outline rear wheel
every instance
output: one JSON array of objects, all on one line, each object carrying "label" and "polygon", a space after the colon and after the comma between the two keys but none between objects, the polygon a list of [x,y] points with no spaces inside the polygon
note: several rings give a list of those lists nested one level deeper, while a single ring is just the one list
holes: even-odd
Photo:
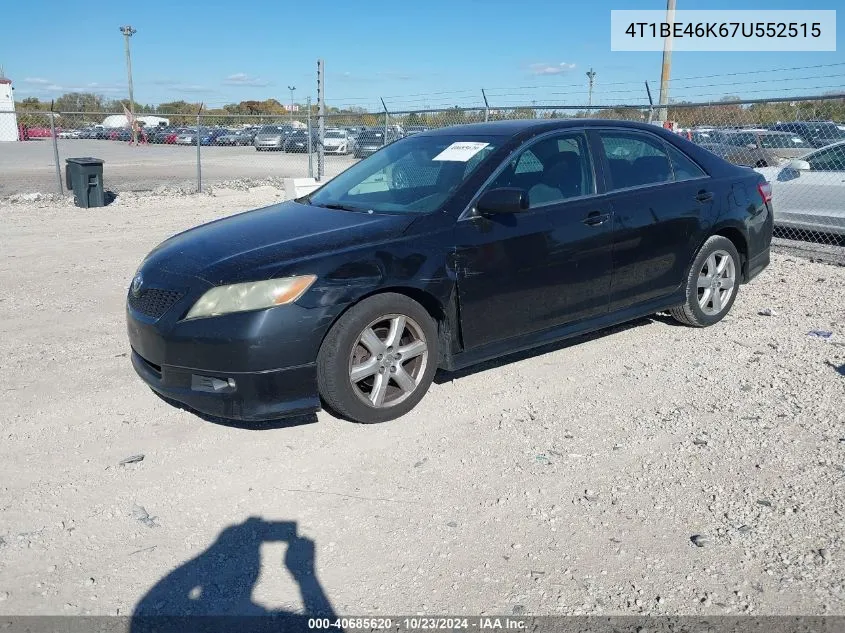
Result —
[{"label": "rear wheel", "polygon": [[397,418],[408,412],[423,398],[433,379],[437,363],[437,324],[422,306],[404,295],[385,293],[366,299],[354,306],[332,327],[322,345],[317,360],[319,393],[328,407],[343,417],[360,423],[379,423]]},{"label": "rear wheel", "polygon": [[717,323],[728,313],[736,298],[741,276],[741,262],[737,249],[730,240],[722,236],[711,236],[700,249],[691,267],[686,286],[686,300],[684,304],[671,310],[671,315],[680,322],[695,327],[705,327]]}]

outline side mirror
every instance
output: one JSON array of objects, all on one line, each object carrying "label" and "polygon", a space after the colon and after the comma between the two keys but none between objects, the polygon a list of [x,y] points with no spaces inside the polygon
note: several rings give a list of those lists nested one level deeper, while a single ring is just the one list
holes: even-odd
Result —
[{"label": "side mirror", "polygon": [[528,195],[526,191],[518,188],[499,188],[489,190],[483,193],[476,203],[476,208],[479,213],[483,215],[518,213],[527,210],[529,205]]},{"label": "side mirror", "polygon": [[794,159],[789,162],[788,165],[789,168],[796,171],[808,171],[812,168],[807,160]]}]

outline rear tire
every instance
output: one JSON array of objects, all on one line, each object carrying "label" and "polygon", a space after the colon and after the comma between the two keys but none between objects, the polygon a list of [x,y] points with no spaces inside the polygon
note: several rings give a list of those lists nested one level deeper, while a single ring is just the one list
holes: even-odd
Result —
[{"label": "rear tire", "polygon": [[321,346],[317,359],[317,372],[319,392],[328,409],[347,419],[361,423],[381,423],[400,417],[410,411],[424,396],[431,384],[437,367],[438,354],[436,322],[420,304],[404,295],[393,293],[384,293],[367,298],[351,308],[333,325]]},{"label": "rear tire", "polygon": [[686,286],[686,300],[684,304],[670,310],[672,317],[683,324],[694,327],[705,327],[717,323],[729,312],[737,296],[742,273],[740,256],[734,244],[727,238],[716,235],[709,238],[700,249],[690,269]]}]

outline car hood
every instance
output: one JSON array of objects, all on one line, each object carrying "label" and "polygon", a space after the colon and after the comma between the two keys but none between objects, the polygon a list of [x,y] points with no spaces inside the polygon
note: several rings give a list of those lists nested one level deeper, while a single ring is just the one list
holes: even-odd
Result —
[{"label": "car hood", "polygon": [[401,235],[413,221],[413,216],[364,213],[329,209],[302,204],[290,201],[235,215],[193,228],[169,238],[154,249],[143,262],[142,269],[151,269],[195,277],[215,285],[270,278],[281,268],[295,264],[298,260],[352,246],[373,243]]}]

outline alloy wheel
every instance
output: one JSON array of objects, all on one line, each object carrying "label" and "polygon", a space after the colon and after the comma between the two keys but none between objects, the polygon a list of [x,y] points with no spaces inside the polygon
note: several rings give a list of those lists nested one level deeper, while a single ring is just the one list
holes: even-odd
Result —
[{"label": "alloy wheel", "polygon": [[730,300],[736,285],[736,267],[733,257],[727,252],[723,250],[716,250],[707,257],[699,273],[697,285],[699,306],[705,315],[712,316],[720,314]]},{"label": "alloy wheel", "polygon": [[428,346],[422,329],[418,323],[410,317],[399,314],[387,314],[373,321],[362,331],[352,349],[349,362],[349,378],[355,394],[371,407],[380,408],[395,406],[410,396],[416,389],[428,363]]}]

